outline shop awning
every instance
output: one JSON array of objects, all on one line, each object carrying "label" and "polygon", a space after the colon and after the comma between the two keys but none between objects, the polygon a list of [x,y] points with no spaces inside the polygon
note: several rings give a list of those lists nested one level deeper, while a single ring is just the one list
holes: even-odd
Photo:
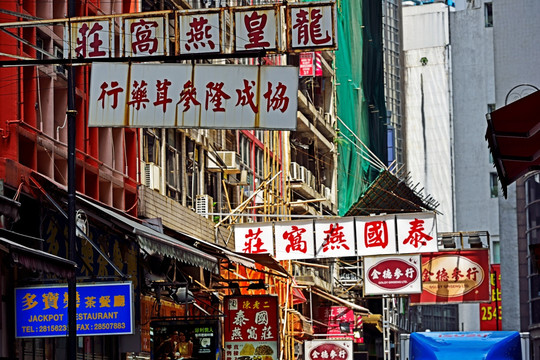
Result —
[{"label": "shop awning", "polygon": [[492,112],[487,115],[487,125],[486,139],[493,157],[498,176],[501,183],[504,196],[506,197],[507,187],[529,171],[540,170],[540,113],[538,109],[540,102],[540,90]]},{"label": "shop awning", "polygon": [[325,291],[319,289],[315,287],[312,287],[311,290],[313,293],[319,296],[328,300],[350,308],[351,309],[356,312],[358,312],[364,314],[370,314],[370,310],[366,308],[346,300],[339,297],[331,294]]},{"label": "shop awning", "polygon": [[218,273],[218,259],[215,257],[169,236],[139,223],[132,219],[127,215],[118,213],[110,208],[100,205],[83,197],[78,194],[77,199],[79,203],[107,215],[107,220],[113,222],[119,226],[125,228],[137,236],[137,240],[142,249],[151,254],[158,254],[171,257],[194,266],[198,266],[214,273]]},{"label": "shop awning", "polygon": [[241,255],[234,252],[226,248],[216,244],[211,243],[201,240],[197,240],[194,244],[194,246],[200,249],[209,249],[221,255],[226,258],[231,262],[250,268],[255,269],[256,267],[254,260]]},{"label": "shop awning", "polygon": [[287,271],[274,257],[269,254],[252,254],[242,253],[241,255],[245,257],[249,258],[253,260],[257,263],[262,265],[276,272],[281,276],[286,277],[290,277],[290,275]]},{"label": "shop awning", "polygon": [[58,256],[50,254],[46,252],[25,246],[0,236],[0,250],[5,252],[11,254],[13,262],[20,264],[26,268],[35,271],[42,271],[50,274],[54,274],[62,278],[69,278],[75,276],[76,263]]},{"label": "shop awning", "polygon": [[363,316],[362,317],[362,321],[364,325],[372,325],[376,327],[381,333],[383,332],[382,315],[380,314],[371,314]]}]

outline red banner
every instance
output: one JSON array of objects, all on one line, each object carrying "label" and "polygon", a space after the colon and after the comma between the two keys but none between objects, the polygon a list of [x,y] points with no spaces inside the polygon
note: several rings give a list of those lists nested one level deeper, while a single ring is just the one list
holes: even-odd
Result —
[{"label": "red banner", "polygon": [[300,53],[299,58],[299,73],[300,77],[309,76],[314,76],[315,74],[314,59],[314,53],[312,52],[307,52],[305,53]]},{"label": "red banner", "polygon": [[415,294],[410,296],[411,303],[418,304],[449,303],[482,302],[490,301],[489,264],[489,255],[487,249],[479,249],[477,250],[465,250],[431,253],[422,255],[422,294]]},{"label": "red banner", "polygon": [[502,330],[502,309],[501,286],[501,280],[500,265],[491,265],[491,273],[490,277],[491,289],[491,303],[480,303],[480,331],[497,331]]},{"label": "red banner", "polygon": [[259,357],[263,360],[276,360],[279,358],[278,353],[279,325],[278,318],[278,300],[276,296],[263,295],[259,296],[230,296],[225,298],[224,350],[224,360],[249,359],[253,357]]}]

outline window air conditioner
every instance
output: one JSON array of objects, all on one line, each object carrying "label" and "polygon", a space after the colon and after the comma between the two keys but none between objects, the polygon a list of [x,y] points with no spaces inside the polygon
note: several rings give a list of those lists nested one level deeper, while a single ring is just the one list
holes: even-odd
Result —
[{"label": "window air conditioner", "polygon": [[204,194],[202,195],[197,195],[196,200],[196,209],[195,209],[197,214],[204,216],[209,219],[211,219],[212,215],[208,215],[208,214],[213,212],[213,199],[210,195]]},{"label": "window air conditioner", "polygon": [[143,163],[143,166],[141,166],[141,182],[148,187],[154,190],[161,191],[161,170],[158,166],[153,163]]},{"label": "window air conditioner", "polygon": [[[66,76],[66,71],[64,65],[60,64],[56,64],[54,67],[55,73],[62,76]],[[60,60],[64,58],[63,51],[59,46],[54,46],[54,55],[57,59],[61,59]]]}]

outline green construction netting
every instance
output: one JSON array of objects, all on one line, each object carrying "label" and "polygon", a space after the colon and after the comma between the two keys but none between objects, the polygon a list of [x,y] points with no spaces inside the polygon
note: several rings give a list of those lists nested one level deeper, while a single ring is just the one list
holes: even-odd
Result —
[{"label": "green construction netting", "polygon": [[376,157],[386,164],[387,155],[384,92],[382,49],[382,10],[380,2],[367,0],[337,0],[337,22],[338,48],[336,52],[337,106],[339,134],[338,143],[338,206],[340,215],[345,215],[351,207],[368,188],[382,169],[366,159],[366,145]]}]

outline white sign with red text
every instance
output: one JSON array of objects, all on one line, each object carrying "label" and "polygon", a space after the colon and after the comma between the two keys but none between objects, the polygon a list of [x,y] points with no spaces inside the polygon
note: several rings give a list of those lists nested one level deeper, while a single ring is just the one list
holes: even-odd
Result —
[{"label": "white sign with red text", "polygon": [[438,251],[436,223],[434,213],[424,212],[420,213],[396,214],[397,232],[398,252],[402,254],[413,253],[419,253],[436,252]]},{"label": "white sign with red text", "polygon": [[114,45],[114,27],[112,24],[112,19],[99,21],[91,20],[71,23],[71,32],[69,26],[64,27],[64,38],[69,40],[64,42],[64,57],[68,58],[69,51],[71,50],[71,58],[107,58],[115,56]]},{"label": "white sign with red text", "polygon": [[355,241],[354,218],[349,218],[343,218],[328,220],[319,220],[315,222],[315,244],[316,258],[329,258],[351,256],[355,256]]},{"label": "white sign with red text", "polygon": [[316,3],[310,3],[308,7],[304,2],[302,5],[293,5],[289,7],[290,25],[291,26],[289,44],[292,49],[326,47],[335,46],[333,30],[334,13],[334,4],[330,4],[320,5]]},{"label": "white sign with red text", "polygon": [[413,294],[422,292],[421,274],[421,264],[420,255],[395,255],[389,256],[364,257],[364,295],[404,294]]},{"label": "white sign with red text", "polygon": [[146,18],[129,18],[124,20],[125,36],[125,56],[131,57],[167,55],[169,54],[168,28],[163,17],[150,17]]},{"label": "white sign with red text", "polygon": [[144,64],[96,63],[92,66],[89,113],[89,126],[100,127],[160,127],[183,128],[215,128],[296,130],[297,110],[298,72],[297,67],[283,66],[206,65],[164,64]]},{"label": "white sign with red text", "polygon": [[234,226],[235,246],[235,251],[241,253],[254,254],[265,253],[274,254],[273,239],[273,228],[272,223],[262,223],[258,224],[239,224]]},{"label": "white sign with red text", "polygon": [[220,33],[221,29],[221,14],[219,10],[217,11],[206,11],[202,13],[195,11],[179,13],[178,19],[179,27],[179,54],[222,53],[222,45]]},{"label": "white sign with red text", "polygon": [[314,237],[314,225],[312,220],[304,220],[302,221],[276,222],[274,226],[275,230],[275,250],[276,248],[275,259],[280,260],[309,259],[315,258]]},{"label": "white sign with red text", "polygon": [[385,215],[383,216],[375,216],[355,217],[357,237],[357,250],[358,256],[380,255],[387,254],[397,254],[395,216],[393,215]]},{"label": "white sign with red text", "polygon": [[247,11],[246,8],[233,9],[235,24],[234,31],[235,29],[235,51],[273,50],[278,50],[278,11],[273,5],[272,7],[250,8]]}]

